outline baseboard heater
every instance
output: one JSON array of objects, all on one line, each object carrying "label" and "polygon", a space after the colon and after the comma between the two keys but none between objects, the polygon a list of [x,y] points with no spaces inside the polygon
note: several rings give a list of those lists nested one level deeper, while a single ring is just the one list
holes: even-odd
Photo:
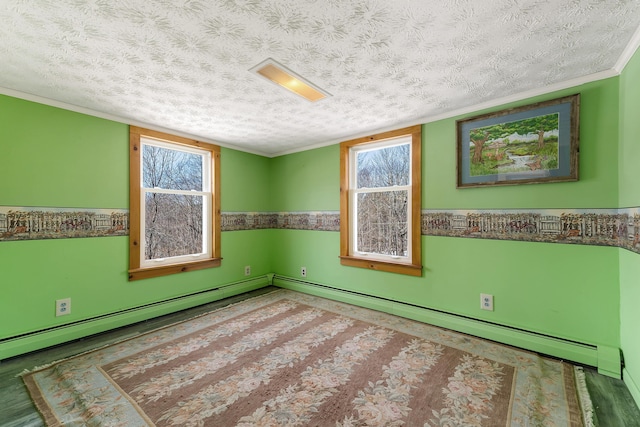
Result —
[{"label": "baseboard heater", "polygon": [[226,284],[209,289],[113,312],[55,326],[32,331],[22,334],[0,339],[0,360],[76,339],[103,332],[113,329],[210,302],[226,298],[269,285],[271,278],[267,275]]},{"label": "baseboard heater", "polygon": [[575,341],[464,316],[439,310],[427,308],[416,305],[342,289],[326,285],[279,275],[273,277],[273,285],[283,288],[316,295],[392,314],[509,345],[583,365],[597,367],[600,373],[617,378],[621,377],[622,367],[620,352],[617,348]]}]

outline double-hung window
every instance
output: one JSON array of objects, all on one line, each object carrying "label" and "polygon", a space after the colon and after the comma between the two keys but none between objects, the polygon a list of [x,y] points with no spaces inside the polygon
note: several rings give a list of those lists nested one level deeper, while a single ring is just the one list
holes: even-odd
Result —
[{"label": "double-hung window", "polygon": [[131,126],[130,131],[131,157],[130,172],[130,207],[131,223],[129,276],[131,280],[212,267],[220,265],[219,216],[219,147],[184,138]]},{"label": "double-hung window", "polygon": [[421,201],[421,126],[406,128],[341,143],[341,264],[412,275],[421,275],[421,236],[420,223]]}]

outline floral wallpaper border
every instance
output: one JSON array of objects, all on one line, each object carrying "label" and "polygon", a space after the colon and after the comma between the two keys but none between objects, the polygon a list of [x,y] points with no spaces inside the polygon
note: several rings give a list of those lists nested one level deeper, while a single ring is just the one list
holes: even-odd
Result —
[{"label": "floral wallpaper border", "polygon": [[554,243],[567,243],[604,246],[616,246],[640,253],[640,207],[615,209],[568,209],[488,210],[422,210],[422,234],[432,236],[460,237]]},{"label": "floral wallpaper border", "polygon": [[0,241],[31,240],[38,240],[68,238],[127,236],[129,232],[129,216],[128,209],[97,209],[46,207],[28,207],[0,206]]},{"label": "floral wallpaper border", "polygon": [[[96,209],[74,208],[0,206],[0,241],[35,240],[96,237],[125,236],[129,235],[129,211],[125,209]],[[232,231],[266,229],[289,229],[331,231],[339,231],[339,212],[283,212],[279,213],[263,212],[223,212],[221,216],[221,231]]]},{"label": "floral wallpaper border", "polygon": [[[640,253],[640,207],[615,209],[533,209],[521,210],[515,209],[495,210],[422,210],[421,221],[421,231],[422,235],[557,243],[563,243],[604,246],[616,246]],[[296,212],[262,213],[236,212],[222,214],[222,231],[250,230],[267,228],[330,231],[339,231],[340,223],[340,216],[338,211],[323,211],[321,212]]]},{"label": "floral wallpaper border", "polygon": [[[640,207],[615,209],[574,209],[434,210],[422,210],[421,221],[421,234],[429,236],[440,236],[555,243],[562,243],[621,247],[640,254]],[[0,241],[31,240],[67,238],[123,236],[129,235],[129,214],[127,209],[97,209],[0,206]],[[223,212],[221,216],[221,231],[234,231],[268,229],[285,229],[327,231],[340,231],[340,215],[338,211],[313,211],[309,212]]]},{"label": "floral wallpaper border", "polygon": [[340,214],[336,211],[317,211],[313,212],[280,212],[276,213],[254,212],[222,212],[221,227],[223,231],[251,230],[271,228],[280,229],[314,230],[321,231],[340,231]]}]

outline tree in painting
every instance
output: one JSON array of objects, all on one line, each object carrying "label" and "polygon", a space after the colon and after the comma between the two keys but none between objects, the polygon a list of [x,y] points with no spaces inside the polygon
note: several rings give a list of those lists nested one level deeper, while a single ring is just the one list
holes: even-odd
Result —
[{"label": "tree in painting", "polygon": [[472,163],[482,163],[482,157],[484,145],[489,139],[497,136],[496,132],[491,132],[491,134],[488,130],[481,128],[471,130],[470,134],[470,138],[473,144],[474,149],[474,153],[472,157]]}]

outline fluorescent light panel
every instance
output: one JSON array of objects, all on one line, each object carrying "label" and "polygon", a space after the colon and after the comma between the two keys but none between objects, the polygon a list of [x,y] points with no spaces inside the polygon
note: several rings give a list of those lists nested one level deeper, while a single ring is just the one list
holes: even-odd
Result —
[{"label": "fluorescent light panel", "polygon": [[322,90],[305,79],[294,73],[272,59],[268,59],[250,70],[267,79],[283,87],[312,102],[314,102],[330,96],[330,94]]}]

